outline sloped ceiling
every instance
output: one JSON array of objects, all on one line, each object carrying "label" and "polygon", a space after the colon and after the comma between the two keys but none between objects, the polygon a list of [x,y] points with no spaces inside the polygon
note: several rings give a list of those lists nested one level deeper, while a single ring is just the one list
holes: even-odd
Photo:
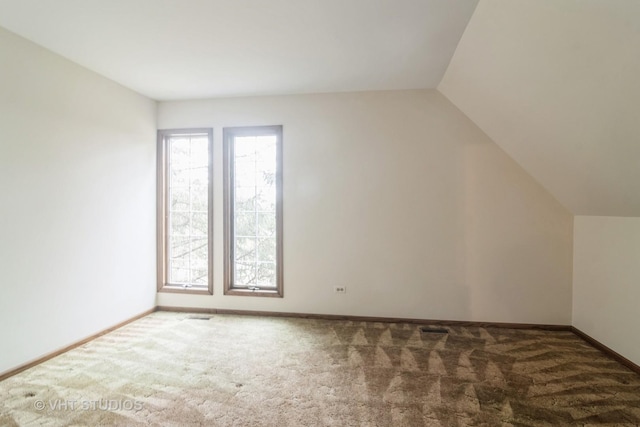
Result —
[{"label": "sloped ceiling", "polygon": [[155,100],[185,99],[229,96],[423,88],[436,88],[442,77],[478,0],[132,0],[0,0],[0,26]]},{"label": "sloped ceiling", "polygon": [[640,0],[481,0],[466,30],[438,89],[569,209],[576,215],[640,216]]}]

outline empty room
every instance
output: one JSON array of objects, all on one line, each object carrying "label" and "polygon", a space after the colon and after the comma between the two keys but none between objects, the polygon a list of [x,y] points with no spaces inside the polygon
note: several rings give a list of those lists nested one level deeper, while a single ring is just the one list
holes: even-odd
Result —
[{"label": "empty room", "polygon": [[0,426],[543,426],[640,426],[640,0],[0,0]]}]

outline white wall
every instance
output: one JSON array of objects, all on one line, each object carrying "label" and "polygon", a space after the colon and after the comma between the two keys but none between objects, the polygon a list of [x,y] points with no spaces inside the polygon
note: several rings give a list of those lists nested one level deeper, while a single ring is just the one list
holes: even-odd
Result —
[{"label": "white wall", "polygon": [[638,314],[640,296],[640,218],[600,217],[576,216],[574,227],[574,284],[573,323],[575,327],[609,347],[635,363],[640,365],[640,341],[637,336],[640,325]]},{"label": "white wall", "polygon": [[0,28],[0,373],[84,338],[153,307],[155,295],[155,103],[12,34]]},{"label": "white wall", "polygon": [[[159,103],[158,128],[214,127],[215,183],[214,223],[215,294],[209,297],[160,293],[157,299],[158,305],[419,318],[569,324],[571,311],[572,249],[572,215],[532,179],[444,97],[436,91],[393,91],[379,92],[222,99]],[[229,126],[284,124],[284,299],[222,296],[222,127]],[[333,293],[333,285],[347,285],[347,295]]]},{"label": "white wall", "polygon": [[640,217],[640,121],[637,116],[640,109],[640,0],[482,0],[478,4],[438,89],[574,214]]}]

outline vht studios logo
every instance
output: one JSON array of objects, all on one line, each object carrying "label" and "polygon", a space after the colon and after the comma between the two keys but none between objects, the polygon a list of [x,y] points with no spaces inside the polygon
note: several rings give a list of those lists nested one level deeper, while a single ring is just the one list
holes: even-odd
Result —
[{"label": "vht studios logo", "polygon": [[104,399],[96,400],[69,400],[56,399],[46,401],[40,400],[36,400],[33,407],[37,410],[66,411],[73,411],[77,410],[92,411],[102,411],[133,410],[137,411],[143,409],[143,403],[135,400],[108,400]]}]

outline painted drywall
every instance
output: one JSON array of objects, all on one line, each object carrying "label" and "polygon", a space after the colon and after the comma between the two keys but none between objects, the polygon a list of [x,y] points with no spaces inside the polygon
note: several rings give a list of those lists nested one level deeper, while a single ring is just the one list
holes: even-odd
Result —
[{"label": "painted drywall", "polygon": [[638,304],[640,294],[640,218],[598,217],[576,216],[574,224],[574,262],[573,325],[577,328],[635,363],[640,365],[640,342],[637,338],[640,325],[638,318]]},{"label": "painted drywall", "polygon": [[306,93],[419,88],[435,88],[442,77],[478,0],[406,0],[399,4],[397,0],[328,0],[314,1],[270,0],[266,1],[210,0],[159,1],[155,0],[114,0],[91,2],[72,0],[39,1],[1,0],[0,5],[0,25],[55,52],[154,99],[174,100],[244,95]]},{"label": "painted drywall", "polygon": [[[214,296],[158,294],[158,305],[291,312],[463,320],[570,324],[571,309],[572,251],[573,216],[514,162],[441,94],[432,90],[421,90],[270,97],[238,98],[158,103],[159,128],[213,127],[215,164],[214,201]],[[222,128],[226,126],[273,125],[284,125],[284,299],[224,296],[222,289]],[[347,294],[335,294],[333,286],[347,286]]]},{"label": "painted drywall", "polygon": [[153,307],[155,302],[155,103],[0,28],[0,195],[0,373],[68,345]]},{"label": "painted drywall", "polygon": [[572,212],[577,215],[640,216],[640,121],[637,116],[640,109],[640,18],[640,2],[633,0],[480,0],[438,89]]}]

